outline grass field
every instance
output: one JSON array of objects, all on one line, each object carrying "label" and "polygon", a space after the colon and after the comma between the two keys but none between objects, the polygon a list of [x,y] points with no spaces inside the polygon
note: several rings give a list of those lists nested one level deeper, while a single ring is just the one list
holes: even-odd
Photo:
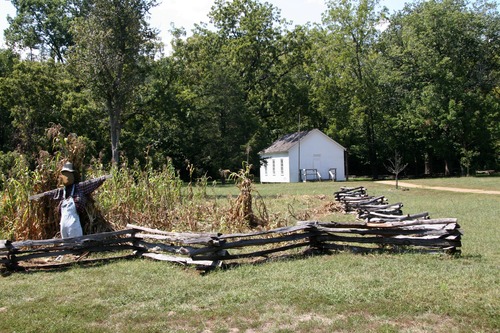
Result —
[{"label": "grass field", "polygon": [[[14,274],[0,279],[0,332],[328,332],[498,332],[500,328],[500,256],[499,235],[500,195],[491,195],[445,192],[423,189],[397,190],[393,187],[372,182],[356,182],[336,183],[320,183],[255,185],[271,213],[293,224],[296,218],[318,219],[324,221],[349,221],[353,216],[325,213],[321,208],[341,186],[365,186],[371,195],[385,195],[391,203],[404,202],[404,213],[429,212],[431,217],[457,217],[464,233],[461,257],[410,253],[396,254],[364,255],[345,253],[283,260],[277,259],[260,264],[249,264],[201,275],[192,268],[184,268],[171,264],[138,259],[85,267],[76,266],[66,270]],[[422,185],[500,190],[500,178],[491,177],[411,180]],[[238,192],[232,186],[210,188],[207,193],[218,200]]]}]

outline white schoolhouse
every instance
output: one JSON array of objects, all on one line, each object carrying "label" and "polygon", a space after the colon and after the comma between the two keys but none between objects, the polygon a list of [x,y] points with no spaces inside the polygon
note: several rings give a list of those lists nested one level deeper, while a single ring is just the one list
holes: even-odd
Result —
[{"label": "white schoolhouse", "polygon": [[314,129],[309,131],[304,131],[288,134],[275,141],[273,144],[259,153],[261,159],[260,176],[260,181],[264,183],[269,182],[284,182],[317,181],[326,180],[343,181],[346,179],[345,170],[345,148],[322,132],[318,129]]}]

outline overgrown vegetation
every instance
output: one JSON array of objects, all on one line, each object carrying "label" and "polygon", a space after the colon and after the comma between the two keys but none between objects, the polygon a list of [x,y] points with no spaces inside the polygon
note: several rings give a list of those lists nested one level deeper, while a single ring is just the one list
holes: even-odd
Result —
[{"label": "overgrown vegetation", "polygon": [[59,229],[59,219],[58,202],[45,198],[38,201],[29,201],[28,197],[33,194],[40,193],[54,189],[61,185],[59,178],[61,168],[65,161],[72,161],[81,178],[88,179],[111,173],[112,177],[98,191],[95,200],[91,199],[87,205],[81,220],[84,233],[94,233],[123,228],[129,223],[171,231],[204,231],[233,232],[259,227],[272,227],[277,225],[270,223],[264,202],[260,196],[252,197],[253,185],[250,165],[244,165],[244,169],[231,173],[230,178],[240,191],[235,199],[231,197],[209,199],[211,186],[207,176],[193,179],[195,167],[187,161],[187,166],[190,176],[190,182],[186,184],[181,179],[171,160],[168,158],[162,169],[154,169],[149,157],[144,167],[137,161],[130,166],[126,162],[107,170],[100,160],[95,160],[88,166],[82,165],[87,150],[84,140],[71,134],[65,136],[60,126],[54,126],[46,132],[52,144],[52,153],[45,151],[40,152],[34,172],[30,170],[23,156],[17,156],[8,175],[2,175],[2,199],[0,207],[0,236],[11,239],[41,239],[56,237]]}]

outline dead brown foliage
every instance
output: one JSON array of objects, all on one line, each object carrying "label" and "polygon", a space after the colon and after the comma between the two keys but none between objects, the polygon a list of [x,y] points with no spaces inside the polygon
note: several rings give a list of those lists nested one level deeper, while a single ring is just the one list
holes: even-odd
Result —
[{"label": "dead brown foliage", "polygon": [[[47,130],[47,136],[51,140],[53,152],[41,151],[36,162],[37,166],[33,173],[33,183],[30,189],[31,194],[49,191],[61,186],[60,177],[60,172],[64,164],[68,161],[72,162],[76,172],[75,182],[80,181],[83,171],[83,161],[85,156],[86,146],[82,139],[73,134],[65,135],[61,126],[55,125]],[[44,197],[37,201],[27,201],[27,197],[17,205],[22,215],[17,216],[14,226],[14,239],[44,239],[57,237],[59,233],[59,223],[60,219],[59,202]],[[89,198],[84,214],[80,214],[82,228],[85,234],[108,231],[113,230],[112,225],[105,220],[100,210],[93,199]]]},{"label": "dead brown foliage", "polygon": [[244,225],[250,228],[263,227],[269,224],[269,218],[265,204],[260,196],[257,197],[258,214],[255,213],[253,207],[253,202],[252,191],[255,191],[250,173],[251,165],[247,165],[238,172],[232,173],[229,178],[235,180],[236,184],[240,191],[238,197],[231,203],[231,207],[229,211],[230,220],[237,224]]}]

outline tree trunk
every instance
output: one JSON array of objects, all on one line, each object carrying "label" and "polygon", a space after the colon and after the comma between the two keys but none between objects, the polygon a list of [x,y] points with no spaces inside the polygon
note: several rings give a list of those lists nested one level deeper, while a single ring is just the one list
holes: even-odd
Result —
[{"label": "tree trunk", "polygon": [[113,103],[108,101],[108,108],[110,119],[110,132],[111,140],[112,160],[113,164],[118,165],[119,163],[119,144],[121,129],[120,122],[120,118],[121,110],[117,107],[113,107]]},{"label": "tree trunk", "polygon": [[[344,168],[345,178],[347,182],[349,179],[349,162],[348,164],[349,155],[347,150],[345,150],[344,153]],[[299,171],[300,173],[300,170]]]},{"label": "tree trunk", "polygon": [[431,169],[431,165],[430,158],[428,153],[425,153],[424,156],[424,174],[426,175],[430,175],[432,171]]},{"label": "tree trunk", "polygon": [[366,126],[366,134],[368,141],[368,148],[369,160],[372,173],[372,178],[374,179],[378,179],[377,156],[375,137],[374,130],[373,126],[372,111],[368,111],[368,120]]}]

